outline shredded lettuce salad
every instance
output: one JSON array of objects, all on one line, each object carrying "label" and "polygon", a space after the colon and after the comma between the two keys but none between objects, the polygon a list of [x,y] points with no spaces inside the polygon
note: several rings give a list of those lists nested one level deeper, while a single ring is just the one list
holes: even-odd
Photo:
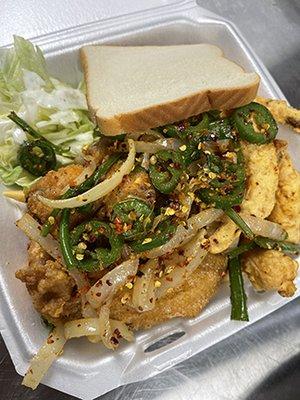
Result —
[{"label": "shredded lettuce salad", "polygon": [[71,163],[81,152],[83,146],[91,143],[94,138],[94,124],[89,120],[85,95],[82,85],[75,89],[64,83],[49,76],[44,57],[39,47],[35,46],[30,42],[21,37],[15,36],[13,49],[0,49],[0,181],[6,185],[18,185],[22,187],[28,187],[36,179],[20,166],[18,162],[18,149],[26,138],[26,133],[7,117],[10,112],[14,111],[23,119],[53,144],[68,148],[68,157],[55,154],[60,165]]}]

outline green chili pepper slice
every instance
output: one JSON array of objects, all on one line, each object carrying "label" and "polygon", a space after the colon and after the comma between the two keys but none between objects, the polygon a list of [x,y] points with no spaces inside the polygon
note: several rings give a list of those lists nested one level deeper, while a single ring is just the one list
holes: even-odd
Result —
[{"label": "green chili pepper slice", "polygon": [[228,209],[233,206],[241,204],[244,195],[245,187],[245,175],[244,160],[242,152],[238,144],[235,142],[236,162],[231,162],[223,160],[219,156],[212,154],[207,154],[207,163],[209,170],[218,175],[210,180],[209,187],[201,189],[197,192],[198,197],[206,204],[215,204],[215,208]]},{"label": "green chili pepper slice", "polygon": [[55,153],[62,155],[69,158],[74,158],[73,155],[68,154],[69,149],[65,149],[60,146],[58,146],[53,143],[47,139],[37,131],[30,126],[26,121],[21,118],[13,111],[8,115],[9,120],[10,119],[17,125],[32,138],[35,139],[40,140],[48,144],[49,148],[51,146]]},{"label": "green chili pepper slice", "polygon": [[217,141],[226,140],[236,140],[236,138],[229,118],[224,118],[224,119],[213,121],[208,124],[207,128],[197,132],[192,139],[198,143],[203,142]]},{"label": "green chili pepper slice", "polygon": [[[99,181],[109,170],[121,156],[118,152],[109,156],[107,160],[105,161],[99,166],[97,168],[91,176],[85,180],[82,184],[77,187],[73,188],[69,188],[61,197],[61,199],[66,199],[75,196],[75,195],[83,193],[88,190],[92,187],[96,185]],[[41,231],[41,235],[45,237],[48,235],[53,225],[48,218],[42,227]],[[54,209],[50,215],[50,217],[56,218],[59,215],[60,211],[59,209]],[[82,206],[85,207],[87,206]]]},{"label": "green chili pepper slice", "polygon": [[118,203],[113,206],[113,210],[112,221],[115,225],[117,231],[121,229],[122,235],[125,240],[131,240],[136,239],[140,237],[148,230],[151,225],[152,219],[152,210],[149,205],[140,199],[136,198],[129,198],[125,200]]},{"label": "green chili pepper slice", "polygon": [[156,157],[157,161],[154,165],[150,164],[149,169],[149,175],[153,185],[158,191],[162,193],[167,194],[171,193],[176,187],[179,181],[183,171],[183,165],[184,161],[180,153],[175,151],[162,150],[156,153]]},{"label": "green chili pepper slice", "polygon": [[142,239],[132,242],[130,246],[136,253],[140,253],[146,251],[151,250],[157,247],[161,246],[169,241],[174,234],[176,230],[176,226],[172,224],[167,220],[160,223],[157,227],[153,233],[149,234],[147,238]]},{"label": "green chili pepper slice", "polygon": [[75,255],[77,267],[83,270],[90,270],[102,268],[109,266],[120,258],[123,246],[123,241],[121,236],[117,235],[111,227],[106,223],[96,220],[91,220],[81,224],[74,228],[70,234],[72,248]]},{"label": "green chili pepper slice", "polygon": [[275,139],[278,131],[278,127],[275,120],[270,112],[267,108],[260,104],[254,102],[236,109],[233,114],[233,119],[235,127],[239,133],[240,137],[245,140],[251,143],[261,144],[268,143]]},{"label": "green chili pepper slice", "polygon": [[294,254],[298,254],[300,251],[300,246],[299,244],[295,244],[287,241],[278,241],[271,239],[259,236],[254,239],[254,240],[257,245],[262,248],[267,249],[271,249],[290,253]]},{"label": "green chili pepper slice", "polygon": [[173,124],[168,125],[158,128],[160,132],[162,132],[165,136],[170,137],[178,137],[184,139],[193,134],[207,128],[209,123],[209,118],[207,114],[203,113],[198,116],[192,117],[186,120]]},{"label": "green chili pepper slice", "polygon": [[229,260],[229,269],[230,289],[231,293],[230,297],[231,301],[231,319],[234,320],[245,321],[249,321],[248,313],[247,308],[247,298],[244,289],[243,279],[240,262],[238,256]]},{"label": "green chili pepper slice", "polygon": [[37,177],[45,175],[47,172],[56,168],[56,164],[57,162],[55,153],[53,149],[47,142],[40,140],[36,140],[31,142],[25,141],[20,147],[18,153],[18,160],[23,169],[31,173],[32,175]]}]

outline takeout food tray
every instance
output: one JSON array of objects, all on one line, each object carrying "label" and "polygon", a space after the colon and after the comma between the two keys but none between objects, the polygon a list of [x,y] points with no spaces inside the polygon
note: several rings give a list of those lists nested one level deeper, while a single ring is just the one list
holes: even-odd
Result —
[{"label": "takeout food tray", "polygon": [[[254,292],[247,283],[246,287],[251,323],[246,323],[230,321],[230,303],[228,285],[225,281],[214,299],[196,319],[177,319],[148,330],[137,333],[135,342],[123,344],[116,352],[112,352],[100,345],[92,344],[84,339],[68,341],[63,354],[51,368],[42,382],[49,386],[86,400],[94,398],[121,385],[151,377],[216,343],[270,313],[290,301],[272,293],[259,294]],[[72,84],[77,84],[82,77],[77,50],[84,44],[93,43],[104,43],[128,45],[165,45],[187,43],[212,43],[222,48],[226,56],[240,64],[248,71],[256,71],[261,77],[260,96],[285,99],[283,94],[266,69],[233,24],[199,7],[193,2],[182,2],[157,8],[84,25],[33,39],[34,43],[39,45],[44,52],[52,75]],[[30,359],[36,353],[47,334],[47,330],[41,323],[40,316],[34,310],[25,286],[14,277],[15,271],[26,263],[26,251],[27,241],[23,233],[18,231],[14,224],[22,213],[22,209],[17,203],[13,204],[0,196],[0,241],[2,246],[0,258],[0,284],[1,288],[0,329],[18,374],[24,375]],[[286,128],[280,128],[280,137],[289,139],[289,149],[299,169],[299,161],[295,158],[300,149],[300,139]],[[160,348],[151,345],[174,333],[178,339]],[[294,297],[299,296],[299,289]]]}]

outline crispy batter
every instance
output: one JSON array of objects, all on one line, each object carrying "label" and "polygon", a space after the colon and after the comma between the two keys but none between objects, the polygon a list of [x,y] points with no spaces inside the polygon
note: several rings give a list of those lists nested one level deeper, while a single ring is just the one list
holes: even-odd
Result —
[{"label": "crispy batter", "polygon": [[106,196],[103,201],[110,213],[113,205],[129,197],[135,197],[139,198],[143,200],[151,206],[154,206],[156,194],[154,189],[151,183],[149,176],[146,171],[142,170],[133,171],[128,175],[124,176],[122,183],[115,189]]},{"label": "crispy batter", "polygon": [[42,222],[42,223],[46,221],[48,217],[52,210],[39,201],[37,197],[39,194],[51,199],[55,199],[59,197],[67,186],[71,187],[75,185],[75,181],[82,171],[84,167],[81,165],[77,165],[70,165],[61,168],[56,171],[52,171],[48,172],[45,176],[38,180],[31,188],[28,195],[27,204],[28,210],[31,215],[35,217]]},{"label": "crispy batter", "polygon": [[245,142],[242,142],[242,147],[246,165],[246,173],[247,179],[245,196],[241,206],[242,211],[246,212],[261,218],[265,218],[269,216],[275,204],[275,195],[278,184],[278,172],[277,157],[275,147],[273,143],[258,145]]},{"label": "crispy batter", "polygon": [[115,298],[112,305],[111,313],[111,317],[115,319],[120,320],[128,324],[135,330],[142,329],[146,329],[163,322],[172,318],[181,317],[191,318],[197,316],[208,303],[214,295],[222,279],[223,274],[226,269],[226,257],[219,255],[208,255],[203,263],[184,283],[184,284],[168,293],[157,302],[154,309],[146,312],[140,313],[121,303],[121,299],[125,292],[120,292]]},{"label": "crispy batter", "polygon": [[256,290],[277,290],[280,295],[286,297],[292,297],[296,290],[295,284],[292,282],[296,278],[298,267],[298,263],[290,257],[281,252],[274,250],[265,250],[259,249],[247,253],[243,258],[243,263],[244,269],[248,276],[252,284]]},{"label": "crispy batter", "polygon": [[[241,205],[241,210],[261,218],[265,218],[269,216],[275,204],[275,195],[278,184],[278,171],[276,151],[273,143],[258,145],[242,142],[242,148],[245,159],[247,179],[246,186],[246,191],[244,199]],[[209,251],[214,254],[220,253],[228,249],[233,242],[239,237],[240,233],[235,224],[228,218],[224,218],[224,223],[210,238],[210,246]]]},{"label": "crispy batter", "polygon": [[279,184],[276,193],[276,202],[272,212],[269,218],[272,221],[279,223],[288,233],[288,240],[294,243],[300,243],[300,174],[293,166],[292,161],[287,152],[287,144],[285,141],[277,140],[275,142],[279,165]]},{"label": "crispy batter", "polygon": [[266,99],[262,97],[258,97],[254,100],[268,108],[274,117],[276,121],[280,124],[286,124],[290,126],[295,132],[300,133],[300,110],[299,110],[288,105],[286,101],[282,100]]},{"label": "crispy batter", "polygon": [[16,277],[26,284],[27,289],[31,296],[35,309],[48,319],[72,319],[80,316],[80,299],[76,295],[76,288],[75,283],[64,268],[56,261],[52,261],[45,251],[35,242],[31,242],[28,251],[28,265],[16,272]]}]

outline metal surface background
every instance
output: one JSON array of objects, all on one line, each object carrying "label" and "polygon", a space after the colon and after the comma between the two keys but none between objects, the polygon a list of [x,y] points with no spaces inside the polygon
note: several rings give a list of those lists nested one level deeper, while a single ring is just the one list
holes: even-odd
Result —
[{"label": "metal surface background", "polygon": [[[262,320],[214,346],[152,379],[117,389],[98,399],[105,400],[146,400],[150,399],[165,400],[185,400],[192,399],[217,400],[221,399],[265,400],[295,400],[300,398],[300,300],[298,299]],[[291,103],[299,107],[300,103],[300,23],[300,6],[298,0],[260,0],[244,1],[216,0],[207,1],[197,0],[200,5],[233,21],[239,28],[265,64]],[[109,1],[94,1],[94,7],[84,7],[85,0],[76,0],[65,2],[24,0],[4,1],[5,6],[1,13],[1,21],[4,14],[5,23],[0,30],[1,44],[6,44],[7,31],[30,36],[54,30],[84,22],[117,13],[117,6],[108,7]],[[75,398],[58,392],[42,385],[34,392],[20,386],[21,378],[16,373],[2,340],[0,346],[0,399],[27,400],[70,400]],[[68,9],[67,17],[58,19],[57,25],[53,23],[55,15],[60,16]],[[133,11],[128,1],[124,0],[123,10]],[[51,16],[52,24],[47,21],[46,15]],[[57,6],[53,12],[53,2]],[[80,5],[84,11],[80,14]],[[93,1],[87,0],[90,6]]]}]

